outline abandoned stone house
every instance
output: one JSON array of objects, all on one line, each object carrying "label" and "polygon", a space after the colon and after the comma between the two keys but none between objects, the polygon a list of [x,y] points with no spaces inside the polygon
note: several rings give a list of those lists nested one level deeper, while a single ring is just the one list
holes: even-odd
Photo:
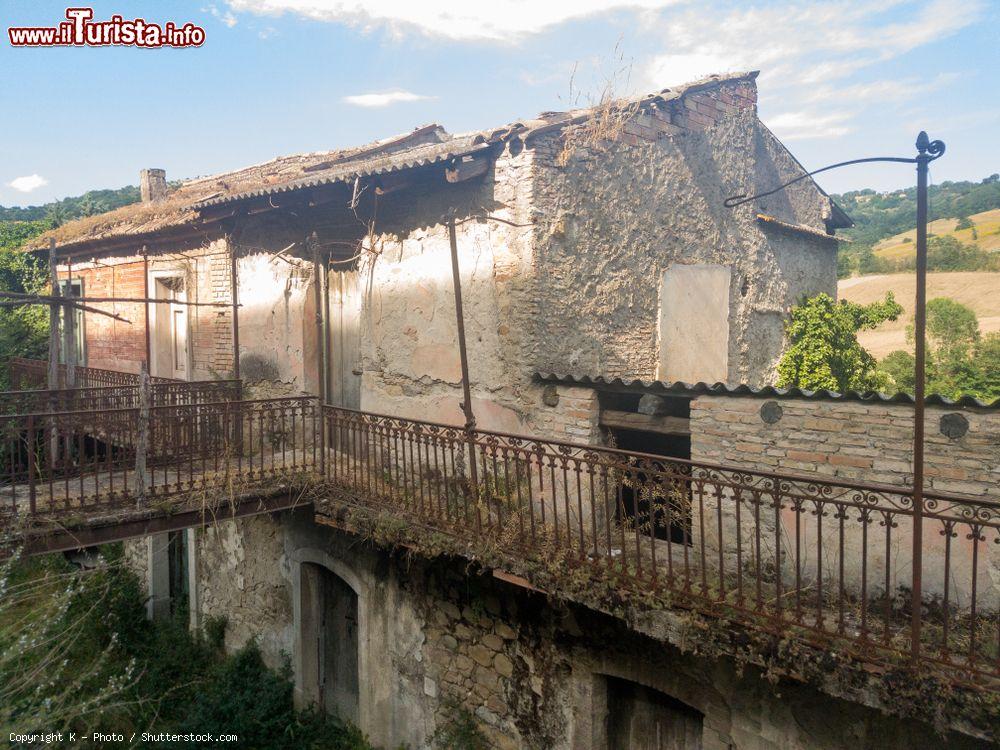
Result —
[{"label": "abandoned stone house", "polygon": [[[170,184],[161,169],[142,170],[142,203],[66,224],[40,238],[34,249],[55,248],[61,289],[130,321],[80,312],[60,356],[90,369],[149,374],[174,381],[239,380],[246,404],[310,394],[346,415],[368,415],[383,455],[394,451],[396,419],[438,435],[465,422],[455,285],[461,288],[472,411],[494,463],[480,467],[496,492],[522,486],[496,468],[497,443],[513,450],[534,437],[574,460],[575,481],[537,458],[539,492],[553,501],[548,522],[581,535],[605,523],[609,542],[591,554],[627,564],[632,540],[612,541],[612,522],[635,531],[634,573],[642,578],[638,517],[653,518],[646,542],[654,566],[694,555],[743,570],[743,544],[757,543],[754,572],[760,606],[763,556],[774,555],[779,612],[783,583],[810,574],[820,590],[833,570],[822,550],[839,547],[837,584],[861,609],[860,640],[911,580],[907,496],[912,426],[908,401],[872,395],[788,393],[767,388],[782,350],[784,317],[801,297],[836,292],[836,231],[851,222],[812,180],[734,210],[722,205],[728,195],[755,193],[805,172],[757,116],[755,73],[710,78],[606,107],[543,115],[493,129],[453,137],[437,124],[354,149],[290,156],[232,172]],[[126,542],[128,555],[147,583],[154,616],[186,600],[194,628],[210,616],[226,616],[228,647],[256,639],[273,665],[291,658],[298,697],[351,718],[379,745],[426,747],[460,708],[471,712],[492,746],[555,748],[741,748],[931,747],[944,741],[858,677],[852,685],[814,679],[699,641],[697,628],[676,612],[597,606],[588,595],[555,590],[558,573],[496,567],[469,537],[456,547],[387,542],[384,526],[367,529],[314,496],[309,503],[215,523],[194,523]],[[927,593],[972,610],[972,666],[995,672],[1000,564],[995,496],[1000,476],[999,406],[937,399],[928,408],[928,477],[931,490],[974,498],[973,515],[938,518],[949,533],[929,539],[925,558],[946,571],[923,584]],[[890,498],[852,518],[845,544],[846,502],[820,488],[788,504],[763,505],[781,484],[770,472],[793,472],[839,483],[837,491]],[[686,521],[674,523],[646,492],[656,456],[685,462]],[[613,482],[580,446],[641,457],[621,466],[614,511],[602,510],[593,478]],[[990,736],[982,721],[964,714],[937,722],[957,748]],[[412,446],[375,471],[376,484],[413,459]],[[419,488],[450,471],[434,443],[433,470],[420,473]],[[322,440],[355,449],[360,437],[322,429]],[[885,543],[868,559],[870,512]],[[955,526],[972,522],[975,539],[952,540]],[[798,587],[790,587],[798,609],[794,624],[805,630]],[[451,470],[464,479],[469,468],[451,452]],[[450,231],[454,232],[459,272],[453,277]],[[717,464],[739,469],[722,482]],[[760,675],[786,675],[777,686]]]}]

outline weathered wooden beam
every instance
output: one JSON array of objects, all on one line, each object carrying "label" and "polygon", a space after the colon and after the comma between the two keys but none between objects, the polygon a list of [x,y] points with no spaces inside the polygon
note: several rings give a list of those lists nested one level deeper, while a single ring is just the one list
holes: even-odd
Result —
[{"label": "weathered wooden beam", "polygon": [[689,436],[691,432],[689,419],[681,417],[652,415],[613,410],[602,410],[600,415],[599,422],[601,426],[605,427],[652,432],[670,435]]},{"label": "weathered wooden beam", "polygon": [[479,158],[468,156],[458,158],[451,166],[445,168],[446,180],[450,183],[457,183],[485,174],[489,168],[490,160],[485,157]]},{"label": "weathered wooden beam", "polygon": [[[71,302],[64,297],[53,297],[49,295],[36,295],[14,292],[0,291],[0,298],[8,298],[34,302],[40,304],[50,304],[54,301],[59,305],[75,305],[79,307],[79,303],[132,303],[141,304],[145,303],[156,304],[165,302],[166,300],[149,297],[73,297]],[[192,301],[170,300],[170,304],[176,305],[232,308],[231,302],[198,302]]]}]

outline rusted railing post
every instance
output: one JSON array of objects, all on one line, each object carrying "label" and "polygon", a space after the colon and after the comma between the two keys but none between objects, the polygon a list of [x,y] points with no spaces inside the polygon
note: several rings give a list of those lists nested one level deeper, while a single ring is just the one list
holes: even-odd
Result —
[{"label": "rusted railing post", "polygon": [[144,361],[141,366],[138,382],[138,403],[135,448],[135,471],[134,490],[137,506],[141,505],[146,498],[147,484],[147,455],[149,447],[151,390],[148,366]]},{"label": "rusted railing post", "polygon": [[34,416],[29,414],[27,425],[27,441],[28,469],[29,497],[29,507],[31,516],[36,514],[36,466],[35,453],[37,441],[35,434]]}]

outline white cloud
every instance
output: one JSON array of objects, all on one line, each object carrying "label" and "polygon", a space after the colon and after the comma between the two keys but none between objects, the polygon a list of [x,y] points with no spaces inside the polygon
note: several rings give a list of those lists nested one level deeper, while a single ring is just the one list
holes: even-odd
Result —
[{"label": "white cloud", "polygon": [[[785,0],[776,4],[723,7],[713,14],[702,5],[685,7],[662,22],[664,52],[650,59],[643,70],[646,90],[682,83],[714,72],[759,69],[764,119],[780,137],[788,139],[835,137],[853,131],[851,120],[866,108],[895,106],[948,83],[954,76],[942,75],[928,81],[911,78],[896,80],[879,79],[855,82],[862,74],[919,47],[942,39],[975,22],[983,11],[983,0],[955,4],[947,0],[830,0],[808,3]],[[895,8],[906,21],[887,21],[886,14]],[[768,111],[771,102],[779,102],[782,110],[773,117]]]},{"label": "white cloud", "polygon": [[315,20],[341,23],[368,31],[384,27],[397,35],[415,31],[426,35],[461,40],[486,40],[513,41],[539,32],[566,21],[623,9],[648,10],[666,7],[682,0],[549,0],[528,4],[521,0],[495,0],[488,2],[475,2],[471,0],[425,0],[419,3],[408,0],[226,0],[233,11],[267,15],[290,13]]},{"label": "white cloud", "polygon": [[22,193],[29,193],[48,184],[48,180],[37,174],[18,177],[8,183],[8,186]]},{"label": "white cloud", "polygon": [[385,107],[393,104],[426,100],[433,98],[428,96],[401,90],[395,90],[386,92],[370,93],[346,96],[342,98],[343,102],[356,106],[368,108],[374,108]]},{"label": "white cloud", "polygon": [[202,9],[203,12],[207,12],[222,23],[229,28],[233,28],[239,22],[231,11],[222,12],[214,5],[210,5],[207,7]]},{"label": "white cloud", "polygon": [[768,118],[767,124],[773,131],[785,140],[797,140],[841,136],[852,132],[853,128],[847,124],[854,113],[838,113],[822,115],[807,111],[787,112]]}]

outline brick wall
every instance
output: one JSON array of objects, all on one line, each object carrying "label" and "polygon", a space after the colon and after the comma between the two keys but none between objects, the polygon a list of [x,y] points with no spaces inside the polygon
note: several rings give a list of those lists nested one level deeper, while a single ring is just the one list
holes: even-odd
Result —
[{"label": "brick wall", "polygon": [[[733,464],[755,469],[812,473],[849,479],[905,486],[912,482],[913,409],[911,405],[784,399],[775,401],[781,408],[781,419],[769,425],[761,416],[762,399],[730,397],[698,397],[691,402],[692,459]],[[927,485],[929,489],[980,496],[996,495],[1000,480],[1000,412],[932,406],[927,408],[925,424],[926,443],[925,454]],[[942,434],[942,418],[956,413],[969,424],[967,432],[958,438]]]},{"label": "brick wall", "polygon": [[695,131],[710,128],[722,119],[740,110],[755,108],[757,99],[756,87],[751,80],[690,93],[676,100],[645,108],[626,122],[616,139],[635,146],[641,141],[656,141],[667,136],[677,134],[684,130]]},{"label": "brick wall", "polygon": [[[137,373],[146,357],[145,336],[145,307],[144,303],[116,302],[112,303],[92,303],[93,307],[115,313],[126,319],[128,323],[91,313],[85,314],[86,361],[89,366]],[[167,271],[184,275],[188,301],[196,302],[230,302],[230,263],[224,239],[198,246],[177,248],[184,256],[167,251],[149,255],[150,274]],[[232,368],[232,313],[230,308],[190,306],[188,310],[191,379],[208,379],[228,376]],[[59,267],[59,276],[83,280],[85,297],[144,298],[145,292],[143,259],[136,255],[77,262]],[[149,294],[155,297],[155,286],[151,281]]]},{"label": "brick wall", "polygon": [[550,385],[540,389],[538,409],[533,415],[533,425],[535,433],[552,440],[579,443],[600,443],[599,413],[598,394],[594,389],[579,387]]}]

